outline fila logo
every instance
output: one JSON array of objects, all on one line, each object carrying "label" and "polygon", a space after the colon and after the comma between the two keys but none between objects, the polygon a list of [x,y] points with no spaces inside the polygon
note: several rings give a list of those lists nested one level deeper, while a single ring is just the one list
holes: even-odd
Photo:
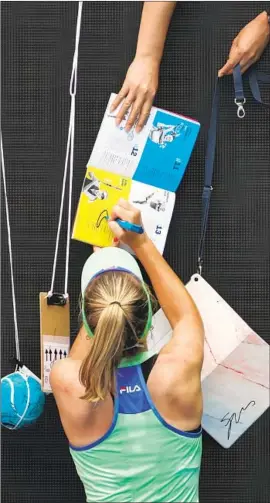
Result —
[{"label": "fila logo", "polygon": [[141,391],[141,389],[139,385],[135,385],[134,387],[130,386],[125,386],[120,388],[120,394],[125,393],[125,392],[128,393],[133,393]]}]

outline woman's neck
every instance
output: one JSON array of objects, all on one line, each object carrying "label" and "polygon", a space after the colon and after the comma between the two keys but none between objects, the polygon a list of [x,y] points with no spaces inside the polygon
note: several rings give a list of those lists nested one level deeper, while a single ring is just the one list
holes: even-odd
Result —
[{"label": "woman's neck", "polygon": [[79,360],[83,361],[85,357],[86,357],[90,350],[92,342],[86,331],[82,325],[69,353],[69,357],[73,358],[75,360]]},{"label": "woman's neck", "polygon": [[[91,348],[92,340],[88,335],[86,331],[83,326],[82,326],[73,344],[69,353],[69,357],[75,360],[79,360],[83,361],[88,354]],[[143,347],[138,347],[135,355],[127,354],[123,357],[123,361],[130,364],[135,361],[143,359],[144,354],[148,352],[147,344],[146,340],[140,342]]]}]

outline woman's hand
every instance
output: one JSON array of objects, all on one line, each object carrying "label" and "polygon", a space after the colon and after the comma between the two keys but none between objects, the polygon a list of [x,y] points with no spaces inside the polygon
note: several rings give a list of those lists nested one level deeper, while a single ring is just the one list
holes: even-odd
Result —
[{"label": "woman's hand", "polygon": [[136,56],[129,68],[123,85],[112,105],[110,111],[113,112],[122,102],[122,104],[116,117],[116,124],[119,125],[122,121],[126,113],[130,113],[125,128],[128,133],[136,121],[136,132],[139,133],[145,124],[149,115],[158,86],[159,62],[150,56]]},{"label": "woman's hand", "polygon": [[141,212],[127,201],[123,199],[120,199],[117,205],[113,208],[110,220],[109,221],[109,225],[116,238],[123,242],[135,251],[143,244],[145,243],[148,238],[145,232],[142,234],[138,234],[134,232],[126,231],[119,226],[115,220],[118,218],[137,225],[142,226]]},{"label": "woman's hand", "polygon": [[224,66],[219,70],[218,75],[220,77],[231,74],[235,66],[240,63],[242,74],[254,63],[260,58],[265,48],[269,42],[270,32],[270,28],[266,11],[264,11],[244,27],[235,38],[232,44],[228,60]]}]

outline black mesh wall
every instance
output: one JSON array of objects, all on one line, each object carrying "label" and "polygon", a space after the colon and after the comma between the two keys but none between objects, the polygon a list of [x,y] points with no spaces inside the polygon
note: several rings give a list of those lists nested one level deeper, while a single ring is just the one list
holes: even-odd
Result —
[{"label": "black mesh wall", "polygon": [[[77,2],[2,2],[2,125],[13,244],[15,275],[22,359],[39,375],[39,291],[49,290],[57,226],[69,115],[69,83],[73,53],[77,12]],[[269,192],[270,186],[269,111],[254,103],[247,88],[246,119],[237,120],[231,77],[222,81],[220,122],[218,136],[214,186],[206,248],[204,273],[206,278],[260,336],[269,342]],[[185,282],[195,270],[200,226],[200,206],[207,127],[217,69],[225,62],[232,40],[242,26],[264,9],[270,10],[270,2],[179,2],[170,28],[161,70],[160,85],[156,105],[197,118],[202,124],[201,133],[186,174],[177,194],[177,201],[164,256]],[[118,90],[134,53],[141,11],[140,2],[84,2],[78,75],[73,215],[78,200],[86,164],[96,136],[110,92]],[[69,455],[67,443],[61,428],[53,397],[49,395],[44,415],[35,426],[16,432],[2,431],[2,503],[83,503],[84,494]],[[200,488],[201,502],[266,503],[269,499],[269,410],[228,450],[223,449],[211,438],[204,433],[204,451]],[[14,370],[8,359],[14,352],[14,333],[5,216],[2,204],[2,375]],[[71,297],[72,335],[76,333],[80,270],[89,252],[87,245],[72,241],[71,247],[69,292]],[[61,237],[62,259],[58,263],[57,290],[63,289],[65,233]],[[261,69],[270,71],[269,46],[259,64]],[[263,95],[269,100],[269,92],[266,88]]]}]

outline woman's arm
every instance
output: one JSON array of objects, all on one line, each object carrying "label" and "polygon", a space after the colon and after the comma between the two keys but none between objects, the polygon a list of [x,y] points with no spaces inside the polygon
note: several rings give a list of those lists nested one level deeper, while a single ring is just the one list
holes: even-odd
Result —
[{"label": "woman's arm", "polygon": [[180,362],[182,367],[181,372],[199,377],[201,371],[203,359],[204,337],[203,323],[195,303],[182,282],[158,251],[155,246],[148,237],[142,245],[133,248],[149,276],[160,304],[173,329],[172,337],[169,343],[165,346],[161,352],[162,355],[167,355],[172,366],[171,370],[174,375],[173,365],[176,364],[178,373]]},{"label": "woman's arm", "polygon": [[136,53],[136,57],[151,57],[156,60],[156,62],[160,64],[163,52],[166,36],[171,18],[177,2],[170,1],[152,2],[148,1],[144,3],[139,33]]},{"label": "woman's arm", "polygon": [[201,323],[200,315],[193,300],[186,289],[184,285],[179,278],[174,272],[160,253],[150,239],[146,237],[145,241],[138,246],[134,246],[134,250],[138,258],[144,267],[151,281],[160,305],[167,317],[173,329],[174,329],[181,320],[186,316],[193,317],[199,323]]},{"label": "woman's arm", "polygon": [[111,111],[114,111],[122,102],[122,105],[117,115],[116,122],[119,125],[127,111],[130,109],[129,117],[126,126],[126,130],[129,131],[136,120],[138,120],[136,129],[139,133],[144,125],[150,112],[151,108],[158,86],[158,80],[159,68],[163,53],[164,46],[169,25],[176,3],[172,1],[158,2],[146,1],[143,8],[139,33],[135,58],[129,68],[123,85],[112,105]]},{"label": "woman's arm", "polygon": [[113,220],[118,217],[136,224],[141,225],[141,218],[140,211],[136,209],[126,201],[121,199],[113,211],[110,226],[117,237],[132,248],[148,274],[160,304],[170,323],[173,329],[173,335],[171,341],[166,347],[166,351],[174,355],[178,358],[180,353],[182,359],[198,366],[198,370],[200,370],[203,358],[204,333],[202,320],[194,302],[185,287],[181,281],[168,264],[145,233],[141,235],[124,231]]}]

